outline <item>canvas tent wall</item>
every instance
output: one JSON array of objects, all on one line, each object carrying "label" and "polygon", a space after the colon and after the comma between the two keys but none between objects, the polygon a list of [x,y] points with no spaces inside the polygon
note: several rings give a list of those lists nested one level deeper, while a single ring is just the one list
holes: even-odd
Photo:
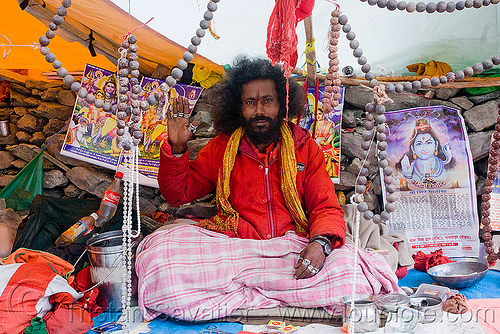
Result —
[{"label": "canvas tent wall", "polygon": [[[388,70],[393,70],[396,75],[407,74],[406,65],[433,60],[447,62],[456,71],[500,53],[500,4],[485,6],[478,9],[471,8],[451,13],[409,13],[397,10],[391,11],[374,6],[370,6],[366,0],[316,0],[312,15],[317,60],[323,69],[328,69],[328,58],[325,49],[331,11],[334,7],[333,2],[338,3],[343,14],[347,16],[358,41],[372,67],[380,66]],[[254,55],[267,55],[265,49],[267,26],[275,1],[269,0],[224,0],[219,2],[212,23],[213,29],[220,38],[216,40],[209,34],[203,38],[198,51],[218,64],[230,63],[236,54],[243,53]],[[206,9],[207,0],[131,0],[131,13],[142,22],[154,17],[149,26],[180,44],[187,47]],[[341,67],[351,64],[359,74],[360,70],[343,32],[339,39],[339,58]],[[297,29],[298,37],[299,67],[305,63],[305,36],[303,23],[299,22]],[[128,10],[128,0],[111,0],[121,8]],[[425,4],[431,0],[423,0]]]}]

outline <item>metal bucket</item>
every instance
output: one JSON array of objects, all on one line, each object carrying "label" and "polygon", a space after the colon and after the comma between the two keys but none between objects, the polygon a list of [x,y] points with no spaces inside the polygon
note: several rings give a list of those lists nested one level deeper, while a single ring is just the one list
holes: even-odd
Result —
[{"label": "metal bucket", "polygon": [[[96,234],[86,242],[86,248],[88,252],[91,265],[90,271],[92,283],[99,285],[99,291],[107,297],[108,301],[108,310],[115,311],[120,311],[122,308],[121,302],[122,294],[122,269],[123,265],[122,248],[122,243],[123,233],[119,230]],[[132,293],[133,303],[136,303],[137,289],[137,279],[134,269],[134,259],[132,262]],[[133,239],[132,250],[133,257],[135,257],[135,249],[142,238],[141,234],[138,238]]]},{"label": "metal bucket", "polygon": [[1,136],[5,137],[10,135],[10,130],[9,121],[0,121],[0,136]]},{"label": "metal bucket", "polygon": [[[354,322],[354,333],[360,333],[373,332],[379,329],[380,321],[379,311],[377,307],[373,296],[369,295],[358,294],[353,296],[346,296],[340,299],[344,305],[343,314],[343,323],[350,323],[351,317]],[[351,310],[351,300],[354,299],[354,309]]]}]

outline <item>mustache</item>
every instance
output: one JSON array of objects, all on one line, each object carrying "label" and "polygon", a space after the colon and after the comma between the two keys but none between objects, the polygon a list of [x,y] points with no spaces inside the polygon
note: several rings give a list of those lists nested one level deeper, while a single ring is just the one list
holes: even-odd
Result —
[{"label": "mustache", "polygon": [[261,115],[262,116],[255,116],[249,119],[249,123],[251,124],[255,122],[262,121],[268,121],[270,124],[273,120],[273,119],[269,117]]}]

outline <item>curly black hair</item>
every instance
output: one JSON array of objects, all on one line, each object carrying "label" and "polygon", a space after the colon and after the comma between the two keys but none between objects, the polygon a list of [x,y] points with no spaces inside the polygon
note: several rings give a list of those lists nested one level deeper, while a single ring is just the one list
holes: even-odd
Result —
[{"label": "curly black hair", "polygon": [[[280,65],[273,66],[269,60],[261,58],[250,58],[246,56],[239,56],[235,60],[231,68],[226,71],[224,79],[207,90],[207,97],[214,122],[214,127],[217,132],[230,134],[240,127],[244,125],[244,119],[241,114],[242,102],[241,98],[243,85],[251,81],[258,79],[270,79],[275,82],[280,108],[278,117],[282,118],[286,118],[286,98],[287,94],[286,87],[287,80],[284,75]],[[297,116],[303,111],[305,100],[303,95],[301,86],[293,80],[289,80],[289,105],[288,118],[292,119]]]}]

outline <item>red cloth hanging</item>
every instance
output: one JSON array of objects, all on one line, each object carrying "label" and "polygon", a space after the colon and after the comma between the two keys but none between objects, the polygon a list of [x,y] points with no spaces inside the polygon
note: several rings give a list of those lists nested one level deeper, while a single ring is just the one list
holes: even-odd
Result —
[{"label": "red cloth hanging", "polygon": [[[100,314],[106,310],[108,306],[108,302],[106,297],[102,294],[101,294],[99,289],[96,287],[91,290],[86,292],[83,297],[78,300],[75,304],[81,307],[90,313],[92,318]],[[91,278],[90,270],[90,266],[87,266],[78,273],[74,281],[71,285],[76,291],[82,292],[88,289],[93,286]]]},{"label": "red cloth hanging", "polygon": [[266,41],[267,55],[273,64],[282,62],[287,79],[296,65],[298,57],[297,52],[297,42],[296,27],[298,22],[311,15],[312,10],[314,6],[314,0],[276,0],[274,8],[269,21],[267,32],[267,43]]}]

